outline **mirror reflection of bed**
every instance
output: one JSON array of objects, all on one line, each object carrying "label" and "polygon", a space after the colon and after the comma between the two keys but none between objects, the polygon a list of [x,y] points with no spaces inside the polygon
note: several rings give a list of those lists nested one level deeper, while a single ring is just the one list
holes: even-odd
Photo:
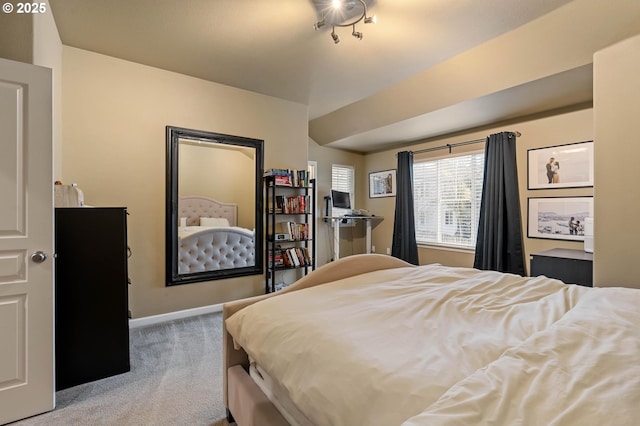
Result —
[{"label": "mirror reflection of bed", "polygon": [[262,192],[263,140],[190,129],[167,126],[167,222],[167,286],[259,274],[263,272],[262,251],[255,249],[262,247]]},{"label": "mirror reflection of bed", "polygon": [[178,272],[182,274],[250,266],[255,265],[255,229],[237,226],[238,206],[234,203],[225,203],[205,197],[195,196],[190,197],[180,196],[178,206],[179,221],[178,228]]}]

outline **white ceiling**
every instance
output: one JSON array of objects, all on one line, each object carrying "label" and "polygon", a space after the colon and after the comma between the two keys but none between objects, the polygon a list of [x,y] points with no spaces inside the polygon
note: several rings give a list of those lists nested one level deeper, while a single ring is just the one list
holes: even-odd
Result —
[{"label": "white ceiling", "polygon": [[[369,97],[433,66],[567,4],[571,0],[385,0],[367,1],[378,20],[376,25],[357,24],[357,29],[365,35],[361,42],[350,36],[351,28],[335,28],[342,41],[335,45],[330,36],[331,28],[314,31],[313,25],[319,18],[313,0],[49,0],[64,44],[308,105],[310,120],[324,116],[345,106]],[[591,70],[584,68],[575,75],[551,77],[554,81],[538,81],[522,87],[469,101],[454,107],[458,119],[451,121],[446,110],[437,111],[438,116],[428,121],[418,118],[380,129],[368,131],[327,145],[365,152],[380,149],[392,143],[423,139],[539,112],[544,109],[564,107],[591,100]],[[494,108],[495,101],[500,101],[502,108]],[[459,111],[465,111],[463,121]]]}]

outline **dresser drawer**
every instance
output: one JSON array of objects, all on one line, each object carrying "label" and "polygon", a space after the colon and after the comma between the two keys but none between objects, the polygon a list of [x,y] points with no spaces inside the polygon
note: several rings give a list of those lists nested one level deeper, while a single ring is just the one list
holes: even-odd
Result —
[{"label": "dresser drawer", "polygon": [[530,276],[536,276],[543,275],[552,278],[558,279],[568,284],[576,284],[593,287],[593,261],[592,254],[577,250],[559,249],[554,249],[543,252],[531,254],[531,259]]}]

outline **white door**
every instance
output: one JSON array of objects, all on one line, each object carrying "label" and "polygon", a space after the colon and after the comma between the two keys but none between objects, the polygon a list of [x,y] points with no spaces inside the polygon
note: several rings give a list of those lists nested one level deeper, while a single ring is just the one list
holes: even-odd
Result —
[{"label": "white door", "polygon": [[51,410],[54,406],[53,295],[53,254],[52,109],[51,70],[23,63],[0,59],[0,425],[5,423]]}]

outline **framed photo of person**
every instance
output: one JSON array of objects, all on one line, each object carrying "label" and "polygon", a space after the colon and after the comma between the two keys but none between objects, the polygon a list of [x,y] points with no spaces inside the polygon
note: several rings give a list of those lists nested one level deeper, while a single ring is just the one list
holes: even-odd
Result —
[{"label": "framed photo of person", "polygon": [[528,238],[534,238],[553,239],[575,241],[584,241],[584,232],[585,218],[589,217],[593,217],[594,212],[593,201],[593,197],[588,196],[582,197],[534,197],[528,199]]},{"label": "framed photo of person", "polygon": [[396,196],[396,170],[394,169],[369,173],[369,198],[389,197]]},{"label": "framed photo of person", "polygon": [[528,149],[527,154],[528,189],[544,189],[593,187],[594,163],[594,154],[593,141],[581,142],[534,149]]}]

